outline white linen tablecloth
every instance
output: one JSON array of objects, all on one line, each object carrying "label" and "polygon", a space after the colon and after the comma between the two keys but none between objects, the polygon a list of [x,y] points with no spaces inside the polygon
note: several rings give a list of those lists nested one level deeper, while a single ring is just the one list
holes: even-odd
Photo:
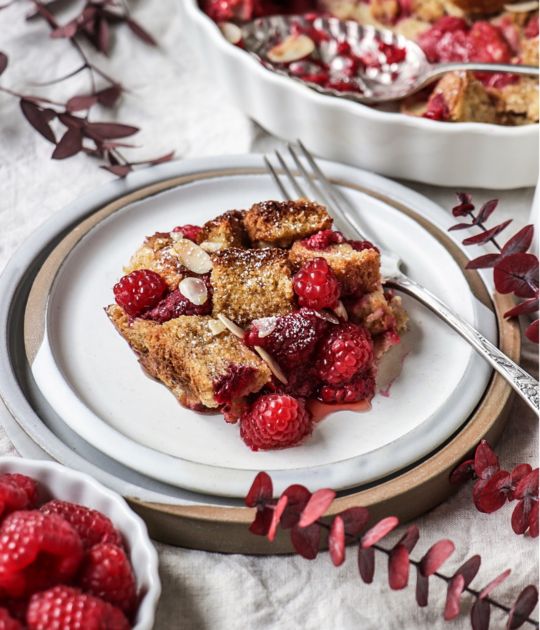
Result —
[{"label": "white linen tablecloth", "polygon": [[[155,630],[333,629],[398,630],[413,628],[443,628],[444,583],[431,579],[430,605],[424,610],[415,606],[413,574],[408,589],[395,593],[388,588],[385,558],[378,557],[374,583],[367,587],[359,578],[353,549],[342,567],[335,569],[325,551],[312,563],[296,556],[274,557],[229,556],[175,548],[158,543],[163,589]],[[132,91],[113,112],[99,112],[106,118],[142,127],[134,141],[143,148],[131,151],[135,159],[143,159],[176,150],[178,158],[268,150],[281,144],[248,120],[202,72],[184,40],[173,0],[133,2],[134,16],[159,40],[159,49],[152,49],[135,39],[125,26],[115,31],[110,59],[94,53],[95,61]],[[21,116],[17,100],[0,92],[0,272],[22,241],[53,214],[78,197],[113,178],[82,154],[63,162],[48,160],[53,146],[38,135]],[[508,567],[514,573],[493,595],[508,606],[525,585],[538,582],[538,547],[536,541],[514,535],[510,527],[511,505],[492,515],[478,513],[472,503],[470,483],[450,499],[416,521],[422,536],[412,556],[419,559],[431,544],[442,538],[451,538],[457,549],[442,570],[449,575],[469,556],[479,552],[483,566],[471,586],[480,588]],[[48,30],[41,20],[23,21],[29,5],[21,1],[0,13],[0,50],[8,54],[11,62],[1,79],[3,86],[35,93],[30,83],[49,80],[75,69],[80,60],[65,40],[48,41]],[[523,462],[538,465],[538,421],[520,400],[516,402],[510,421],[496,450],[504,470]],[[533,190],[523,189],[508,192],[472,191],[478,203],[497,196],[501,201],[498,219],[514,218],[513,232],[527,223]],[[415,184],[410,185],[448,210],[454,205],[453,190]],[[70,88],[62,84],[40,91],[57,100],[88,89],[83,75],[72,79]],[[525,368],[537,376],[537,348],[526,342],[522,362]],[[464,596],[461,617],[447,625],[451,629],[469,628],[470,598]],[[0,455],[16,453],[0,426]],[[505,628],[503,616],[492,610],[492,628]],[[388,538],[388,545],[402,535],[403,525]]]}]

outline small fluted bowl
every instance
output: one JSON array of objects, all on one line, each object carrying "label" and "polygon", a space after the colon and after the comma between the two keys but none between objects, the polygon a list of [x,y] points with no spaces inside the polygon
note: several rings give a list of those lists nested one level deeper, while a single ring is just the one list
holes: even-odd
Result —
[{"label": "small fluted bowl", "polygon": [[115,492],[108,489],[86,474],[75,471],[57,463],[23,459],[16,457],[0,457],[0,474],[11,473],[19,473],[34,479],[38,485],[40,496],[39,504],[55,499],[76,503],[101,512],[109,517],[122,536],[132,564],[140,597],[139,607],[134,619],[133,630],[151,630],[154,624],[155,612],[161,591],[161,586],[158,571],[158,558],[157,553],[149,537],[145,522],[134,513],[123,498]]}]

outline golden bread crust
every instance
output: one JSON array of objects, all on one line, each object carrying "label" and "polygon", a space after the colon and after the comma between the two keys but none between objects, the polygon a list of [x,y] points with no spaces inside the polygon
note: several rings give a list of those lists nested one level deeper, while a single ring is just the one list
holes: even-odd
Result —
[{"label": "golden bread crust", "polygon": [[439,94],[442,95],[449,109],[451,122],[476,122],[497,123],[497,112],[494,104],[481,83],[471,73],[463,71],[457,71],[446,74],[438,83],[431,98]]},{"label": "golden bread crust", "polygon": [[[249,239],[244,224],[244,217],[247,211],[231,210],[204,224],[201,230],[197,236],[197,244],[201,246],[208,251],[216,251],[216,248],[223,249],[232,247],[241,248],[245,248],[249,246]],[[205,246],[208,242],[214,245],[211,247]]]}]

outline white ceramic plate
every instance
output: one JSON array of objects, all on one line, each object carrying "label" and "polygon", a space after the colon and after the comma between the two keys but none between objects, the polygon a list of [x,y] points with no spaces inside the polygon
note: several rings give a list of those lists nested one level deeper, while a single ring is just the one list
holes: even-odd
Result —
[{"label": "white ceramic plate", "polygon": [[291,79],[269,71],[243,50],[228,43],[215,23],[200,10],[197,0],[177,0],[184,28],[183,36],[189,41],[203,70],[211,80],[215,81],[236,106],[274,136],[293,142],[300,137],[309,150],[322,157],[347,163],[387,176],[408,179],[441,186],[476,187],[495,189],[504,189],[535,185],[538,177],[539,159],[539,125],[509,127],[480,123],[444,123],[400,114],[381,111],[344,99],[324,95]]},{"label": "white ceramic plate", "polygon": [[[166,388],[144,376],[131,350],[106,318],[102,308],[112,302],[112,288],[125,264],[146,235],[186,223],[201,223],[228,209],[247,207],[257,200],[277,197],[271,179],[265,175],[238,175],[231,172],[243,162],[259,167],[261,158],[255,157],[230,160],[230,171],[172,189],[119,210],[88,233],[72,251],[59,272],[48,299],[46,336],[31,367],[37,384],[52,407],[77,434],[110,457],[153,478],[191,490],[225,496],[245,496],[256,470],[270,471],[279,489],[297,481],[313,488],[329,486],[340,490],[368,483],[410,465],[438,447],[463,424],[483,394],[490,375],[489,367],[455,334],[431,314],[411,300],[404,300],[411,317],[411,330],[403,341],[409,351],[404,370],[392,387],[390,398],[376,396],[371,413],[338,412],[318,425],[311,440],[297,448],[267,453],[253,453],[240,441],[238,425],[227,425],[220,416],[202,416],[181,408]],[[458,266],[440,243],[407,215],[363,192],[342,188],[378,237],[401,254],[410,275],[433,291],[492,340],[496,331],[493,314],[474,299]],[[327,163],[323,165],[329,175],[385,194],[406,204],[420,197],[393,182],[337,164]]]}]

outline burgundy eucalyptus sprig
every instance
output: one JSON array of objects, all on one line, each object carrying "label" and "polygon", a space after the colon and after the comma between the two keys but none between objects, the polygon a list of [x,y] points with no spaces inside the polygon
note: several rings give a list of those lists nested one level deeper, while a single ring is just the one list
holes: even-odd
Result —
[{"label": "burgundy eucalyptus sprig", "polygon": [[468,460],[459,465],[451,474],[450,481],[454,484],[461,484],[473,479],[478,479],[473,491],[473,502],[478,511],[486,513],[492,513],[502,508],[506,502],[518,501],[511,518],[512,530],[519,535],[525,534],[528,529],[532,539],[539,536],[539,468],[534,469],[528,464],[521,464],[515,467],[512,472],[502,471],[497,457],[487,442],[483,439],[476,450],[474,459]]},{"label": "burgundy eucalyptus sprig", "polygon": [[[154,38],[132,19],[127,3],[116,0],[88,0],[80,14],[65,25],[60,25],[51,10],[37,0],[30,0],[35,12],[45,19],[51,29],[50,39],[68,39],[79,54],[82,64],[67,75],[38,85],[49,85],[65,81],[84,71],[89,74],[90,90],[85,94],[74,95],[63,104],[38,96],[19,93],[0,85],[0,91],[20,99],[21,111],[29,123],[47,140],[56,145],[51,159],[65,159],[82,152],[90,156],[105,160],[108,164],[101,167],[120,177],[124,177],[138,165],[148,166],[171,160],[175,152],[158,158],[142,162],[129,161],[120,153],[120,148],[133,148],[133,145],[118,141],[136,134],[140,130],[136,127],[114,122],[90,122],[90,110],[97,104],[112,108],[126,89],[122,84],[109,76],[88,58],[79,40],[84,37],[102,54],[109,54],[110,25],[124,22],[137,37],[149,45],[156,46]],[[52,120],[56,120],[65,128],[59,140],[51,126]],[[8,56],[0,51],[0,76],[7,69]],[[18,0],[12,0],[0,8],[4,9]],[[85,115],[75,115],[76,112],[85,112]]]},{"label": "burgundy eucalyptus sprig", "polygon": [[459,616],[461,597],[465,591],[476,599],[471,611],[471,625],[474,630],[488,630],[492,605],[507,614],[507,630],[514,630],[526,623],[538,628],[539,623],[529,617],[538,603],[538,589],[533,585],[527,586],[519,595],[510,609],[489,597],[492,591],[510,575],[510,568],[504,572],[479,591],[470,588],[470,584],[478,572],[481,562],[480,555],[471,556],[451,577],[440,573],[439,569],[455,550],[451,540],[441,540],[435,543],[419,561],[412,559],[411,554],[420,537],[418,528],[412,525],[394,547],[389,549],[379,545],[380,541],[398,525],[398,519],[392,516],[384,518],[362,534],[369,520],[369,511],[363,507],[351,507],[335,516],[329,524],[320,519],[331,505],[336,495],[332,489],[322,489],[312,494],[308,489],[301,485],[293,485],[286,489],[277,500],[273,499],[273,483],[267,472],[259,472],[245,500],[246,506],[257,510],[254,520],[248,529],[254,534],[267,537],[270,541],[274,540],[278,526],[285,530],[290,530],[291,542],[296,551],[308,560],[315,559],[319,551],[322,529],[327,532],[327,542],[331,560],[335,566],[340,566],[345,560],[345,543],[356,543],[358,547],[358,565],[360,576],[366,584],[372,583],[374,575],[376,551],[388,557],[388,576],[390,588],[394,590],[404,589],[408,584],[411,564],[416,568],[416,601],[420,607],[428,606],[429,578],[433,576],[446,582],[448,586],[444,615],[446,622]]},{"label": "burgundy eucalyptus sprig", "polygon": [[[470,217],[471,223],[460,223],[451,227],[449,231],[478,227],[483,231],[462,241],[464,245],[484,245],[490,242],[499,250],[499,254],[485,254],[469,262],[465,268],[470,269],[493,268],[495,289],[502,294],[513,293],[516,297],[529,299],[506,312],[503,317],[508,318],[538,311],[539,301],[539,259],[528,251],[533,239],[534,227],[530,224],[515,234],[502,248],[495,238],[513,221],[509,220],[489,229],[484,225],[498,205],[498,200],[491,200],[484,204],[476,214],[471,195],[467,193],[456,193],[459,203],[452,211],[454,217]],[[539,320],[529,325],[525,333],[528,338],[535,343],[539,343]]]}]

